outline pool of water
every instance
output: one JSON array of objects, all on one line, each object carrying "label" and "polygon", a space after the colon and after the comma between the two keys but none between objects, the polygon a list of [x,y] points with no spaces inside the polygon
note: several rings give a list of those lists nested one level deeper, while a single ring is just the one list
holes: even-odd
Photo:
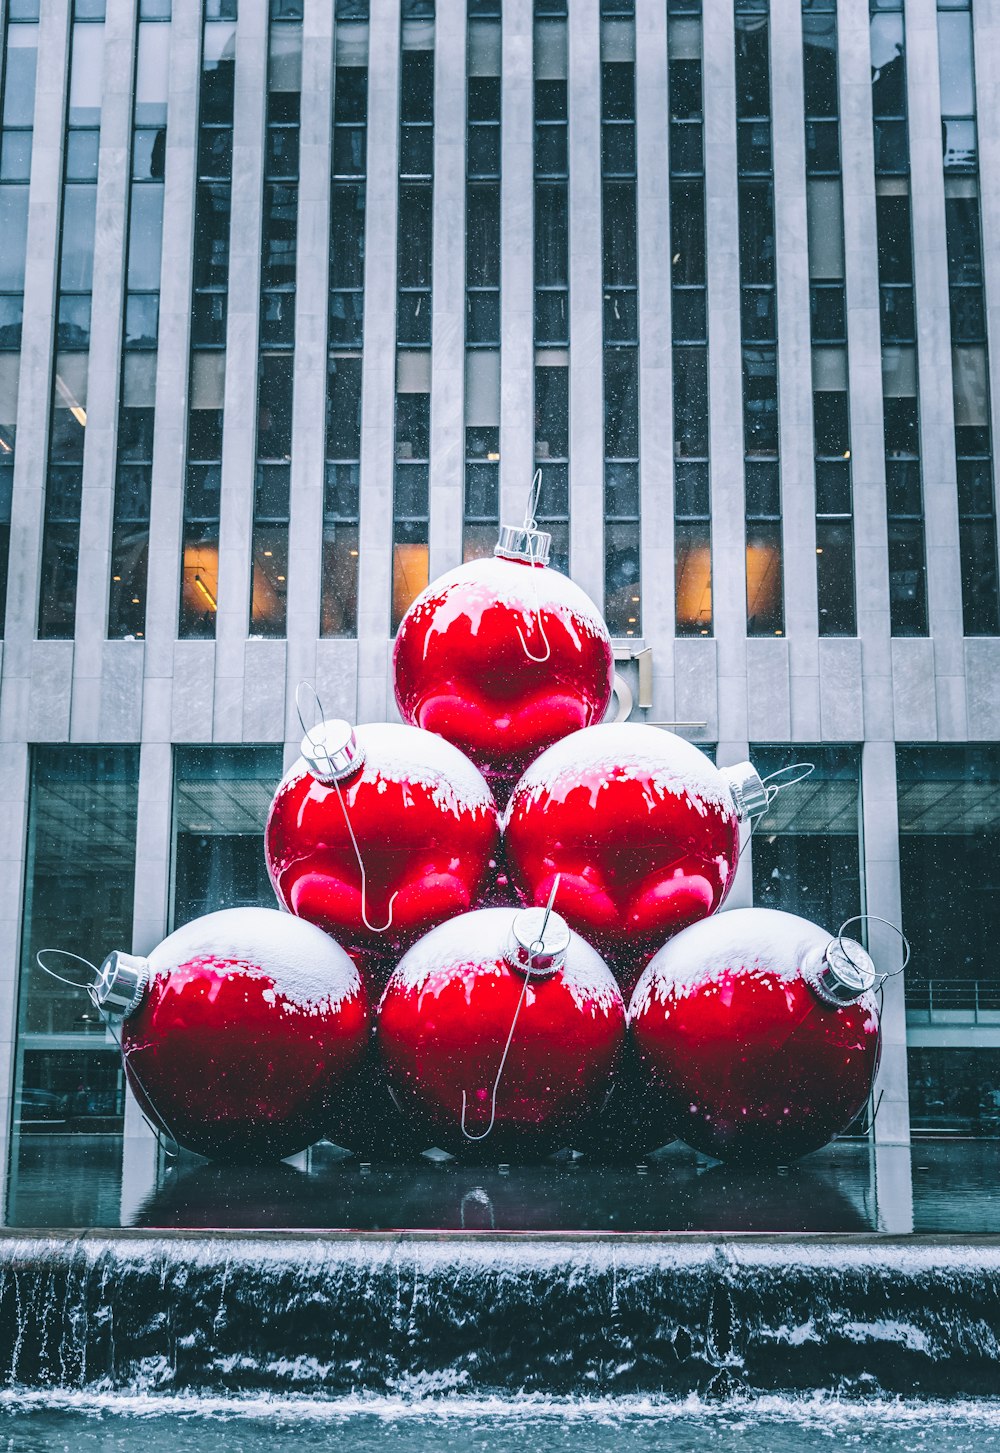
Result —
[{"label": "pool of water", "polygon": [[276,1228],[411,1229],[536,1231],[1000,1234],[1000,1142],[922,1141],[908,1147],[841,1141],[788,1167],[729,1168],[701,1157],[677,1143],[634,1165],[604,1165],[566,1157],[532,1165],[468,1164],[416,1155],[412,1160],[367,1164],[323,1144],[296,1162],[255,1169],[213,1165],[187,1155],[172,1159],[152,1154],[149,1143],[110,1136],[34,1135],[13,1143],[5,1206],[5,1224],[14,1227]]},{"label": "pool of water", "polygon": [[679,1402],[648,1400],[448,1400],[437,1402],[400,1398],[309,1403],[261,1400],[204,1402],[170,1398],[112,1398],[0,1393],[0,1447],[27,1453],[58,1449],[81,1453],[115,1453],[141,1445],[145,1453],[294,1453],[304,1450],[348,1447],[352,1453],[423,1453],[429,1446],[447,1453],[640,1453],[651,1450],[687,1453],[735,1448],[751,1453],[796,1453],[854,1447],[898,1453],[972,1453],[1000,1447],[1000,1402],[841,1401],[824,1397],[795,1399],[776,1396],[710,1404],[693,1397]]}]

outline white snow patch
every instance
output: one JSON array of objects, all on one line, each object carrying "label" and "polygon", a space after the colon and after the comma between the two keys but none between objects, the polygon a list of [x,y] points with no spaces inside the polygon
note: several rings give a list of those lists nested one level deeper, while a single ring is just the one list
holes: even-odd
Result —
[{"label": "white snow patch", "polygon": [[325,932],[309,922],[273,909],[249,907],[222,910],[199,918],[171,933],[149,956],[151,975],[162,978],[192,960],[232,960],[230,972],[261,980],[261,994],[267,1002],[274,1002],[275,992],[289,1004],[316,1014],[336,1010],[342,1002],[360,991],[359,972],[345,951]]},{"label": "white snow patch", "polygon": [[[793,981],[805,957],[826,947],[836,935],[807,920],[779,910],[759,908],[736,908],[722,911],[681,931],[654,955],[638,981],[629,1008],[630,1020],[638,1017],[653,1002],[665,1003],[738,967],[741,973],[785,983]],[[873,1023],[877,1023],[877,1005],[873,994],[859,999]]]},{"label": "white snow patch", "polygon": [[452,620],[465,613],[464,601],[478,608],[476,613],[496,601],[520,613],[528,622],[541,611],[558,617],[567,627],[606,641],[610,652],[610,637],[604,620],[594,603],[576,583],[551,567],[532,566],[496,557],[468,562],[436,579],[413,602],[401,627],[401,633],[428,615],[434,617],[430,635],[447,628]]},{"label": "white snow patch", "polygon": [[646,782],[650,810],[667,796],[688,795],[703,814],[702,801],[736,816],[729,783],[706,755],[674,733],[639,723],[607,723],[580,729],[551,746],[526,770],[514,790],[507,810],[508,818],[515,809],[546,797],[562,798],[576,786],[590,786],[592,807],[614,779]]},{"label": "white snow patch", "polygon": [[[511,926],[519,909],[497,907],[476,910],[459,916],[431,930],[406,952],[392,975],[386,990],[405,988],[421,993],[429,986],[432,993],[446,979],[451,983],[458,974],[465,979],[467,996],[475,980],[485,974],[497,974],[505,971],[502,966]],[[605,962],[587,942],[571,931],[562,977],[578,1009],[584,1012],[611,1012],[619,1005],[624,1013],[624,1005],[615,979]],[[526,999],[530,1003],[533,989],[544,987],[545,979],[531,983]]]}]

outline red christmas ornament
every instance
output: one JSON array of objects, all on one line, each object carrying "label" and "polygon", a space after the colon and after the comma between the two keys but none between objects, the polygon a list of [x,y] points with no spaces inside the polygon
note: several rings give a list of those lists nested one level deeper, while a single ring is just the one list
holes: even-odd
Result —
[{"label": "red christmas ornament", "polygon": [[559,915],[541,910],[491,908],[464,915],[433,930],[407,953],[392,976],[378,1011],[377,1042],[389,1084],[397,1103],[445,1148],[462,1153],[484,1139],[492,1152],[535,1153],[558,1146],[560,1138],[599,1109],[609,1089],[613,1068],[624,1039],[624,1004],[610,971],[592,948],[570,931]]},{"label": "red christmas ornament", "polygon": [[630,1035],[638,1055],[648,1105],[693,1148],[724,1160],[788,1160],[816,1150],[851,1124],[868,1099],[879,1059],[880,1037],[873,963],[859,943],[832,935],[803,918],[770,909],[742,909],[724,912],[681,933],[654,957],[637,985],[629,1010]]},{"label": "red christmas ornament", "polygon": [[547,747],[569,733],[601,720],[610,702],[613,683],[613,657],[610,636],[597,608],[576,584],[547,565],[551,537],[527,520],[524,528],[503,527],[494,558],[471,561],[438,578],[419,595],[405,615],[396,638],[393,661],[397,704],[404,720],[440,735],[469,754],[502,800],[517,777]]},{"label": "red christmas ornament", "polygon": [[364,1057],[368,1034],[367,999],[357,970],[341,948],[314,926],[269,908],[226,909],[198,919],[172,933],[146,959],[121,952],[111,954],[100,969],[95,996],[107,1014],[122,1016],[121,1043],[126,1074],[135,1096],[152,1121],[183,1147],[212,1158],[261,1162],[300,1152],[324,1135],[339,1092]]},{"label": "red christmas ornament", "polygon": [[505,818],[504,849],[511,878],[527,903],[545,902],[556,874],[561,874],[560,911],[570,925],[610,958],[621,956],[623,971],[641,955],[659,948],[668,936],[718,910],[732,884],[738,862],[740,821],[767,804],[764,788],[750,763],[720,770],[695,747],[674,734],[651,726],[626,723],[593,726],[550,747],[525,773],[513,791]]},{"label": "red christmas ornament", "polygon": [[354,730],[344,721],[327,721],[309,733],[302,743],[302,755],[280,782],[270,809],[265,836],[267,863],[277,897],[292,912],[331,932],[349,952],[398,958],[401,952],[436,923],[476,905],[498,847],[496,803],[480,773],[459,750],[437,736],[400,724],[367,724]]}]

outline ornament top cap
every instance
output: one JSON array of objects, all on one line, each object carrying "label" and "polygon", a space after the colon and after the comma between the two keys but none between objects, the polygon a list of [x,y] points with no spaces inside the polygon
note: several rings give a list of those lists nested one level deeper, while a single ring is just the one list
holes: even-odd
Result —
[{"label": "ornament top cap", "polygon": [[853,1004],[874,988],[878,977],[874,962],[862,945],[855,940],[838,936],[817,952],[803,965],[803,976],[820,999],[827,1004],[837,1007]]},{"label": "ornament top cap", "polygon": [[516,913],[511,925],[504,957],[511,968],[529,977],[548,977],[564,966],[570,942],[570,930],[564,919],[559,914],[542,907],[522,909]]},{"label": "ornament top cap", "polygon": [[752,764],[748,761],[719,769],[729,785],[739,820],[747,820],[763,813],[766,809],[769,801],[767,788]]},{"label": "ornament top cap", "polygon": [[357,739],[353,726],[344,719],[324,720],[305,734],[300,747],[301,754],[311,775],[322,784],[330,785],[350,775],[363,765],[365,757],[364,747]]},{"label": "ornament top cap", "polygon": [[124,1019],[137,1008],[142,999],[149,981],[150,973],[149,961],[145,958],[120,951],[112,951],[105,959],[99,968],[94,986],[94,997],[99,1008],[108,1016]]},{"label": "ornament top cap", "polygon": [[550,533],[524,525],[519,526],[501,525],[498,541],[494,549],[494,555],[499,558],[523,562],[533,565],[547,565],[551,549],[552,537]]}]

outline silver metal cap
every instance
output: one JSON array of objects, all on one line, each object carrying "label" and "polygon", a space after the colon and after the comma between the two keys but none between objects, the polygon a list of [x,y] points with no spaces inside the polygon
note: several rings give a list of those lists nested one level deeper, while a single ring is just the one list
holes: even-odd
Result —
[{"label": "silver metal cap", "polygon": [[512,922],[504,957],[511,968],[530,977],[547,977],[555,973],[564,965],[570,942],[570,931],[564,919],[557,913],[548,910],[548,920],[545,924],[547,909],[540,907],[518,910]]},{"label": "silver metal cap", "polygon": [[741,820],[747,820],[764,812],[768,804],[767,790],[757,771],[749,761],[719,769],[729,785],[737,813]]},{"label": "silver metal cap", "polygon": [[855,940],[844,938],[834,938],[821,950],[812,955],[802,966],[803,977],[823,1002],[838,1007],[852,1004],[874,988],[878,976],[874,963],[862,945]]},{"label": "silver metal cap", "polygon": [[137,1008],[142,999],[149,981],[150,971],[148,959],[121,951],[114,951],[107,956],[99,969],[94,991],[98,1006],[109,1016],[124,1019]]},{"label": "silver metal cap", "polygon": [[549,559],[552,540],[552,536],[548,532],[527,528],[523,526],[502,525],[494,552],[496,557],[524,562],[537,565],[546,565]]},{"label": "silver metal cap", "polygon": [[348,721],[340,719],[331,719],[316,725],[302,740],[300,751],[311,775],[319,782],[328,785],[344,779],[362,766],[365,758],[364,747],[358,742],[353,728]]}]

